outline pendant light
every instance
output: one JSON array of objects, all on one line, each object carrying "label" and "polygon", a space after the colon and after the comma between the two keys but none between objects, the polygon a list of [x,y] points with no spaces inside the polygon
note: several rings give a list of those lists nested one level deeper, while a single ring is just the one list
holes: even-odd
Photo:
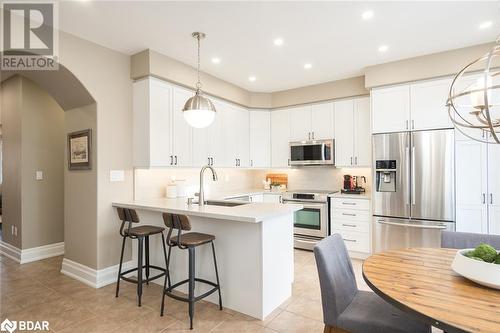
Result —
[{"label": "pendant light", "polygon": [[201,32],[193,32],[192,35],[197,41],[198,52],[197,55],[197,79],[195,95],[187,100],[182,110],[184,118],[189,125],[195,128],[205,128],[212,124],[215,118],[216,112],[215,106],[213,104],[210,100],[202,95],[200,77],[200,40],[205,38],[205,34]]},{"label": "pendant light", "polygon": [[[497,66],[500,60],[500,36],[491,50],[480,58],[472,62],[463,68],[454,78],[450,87],[447,105],[450,119],[454,124],[456,129],[467,137],[480,142],[500,144],[500,71]],[[472,77],[479,68],[480,70],[480,75],[470,83]]]}]

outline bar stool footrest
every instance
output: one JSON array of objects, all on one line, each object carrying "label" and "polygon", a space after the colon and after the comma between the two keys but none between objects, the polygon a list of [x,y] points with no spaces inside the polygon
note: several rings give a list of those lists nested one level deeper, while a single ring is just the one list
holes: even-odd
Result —
[{"label": "bar stool footrest", "polygon": [[[156,275],[149,278],[143,278],[142,282],[144,283],[152,281],[166,275],[165,268],[153,265],[150,265],[149,268],[150,268],[162,271],[162,272]],[[139,270],[136,266],[133,268],[128,270],[120,274],[120,279],[121,279],[128,282],[138,284],[138,283],[137,279],[132,278],[128,277],[125,277],[125,275]],[[146,269],[146,265],[141,268]]]},{"label": "bar stool footrest", "polygon": [[[173,289],[182,285],[189,282],[189,278],[185,280],[181,281],[169,287],[164,290],[165,295],[169,296],[170,297],[179,301],[188,302],[190,301],[189,298],[179,296],[172,293]],[[215,283],[204,279],[199,278],[195,278],[195,281],[207,284],[213,286],[214,288],[206,292],[205,293],[194,298],[194,302],[202,299],[210,295],[216,291],[219,290],[219,286]]]}]

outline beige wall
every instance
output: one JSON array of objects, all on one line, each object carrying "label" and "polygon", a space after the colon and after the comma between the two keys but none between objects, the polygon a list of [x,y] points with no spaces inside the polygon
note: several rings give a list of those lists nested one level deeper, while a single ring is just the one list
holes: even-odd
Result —
[{"label": "beige wall", "polygon": [[97,203],[98,199],[97,188],[97,142],[96,138],[97,132],[97,112],[96,103],[65,111],[65,131],[68,133],[88,129],[92,129],[92,170],[78,170],[70,171],[66,166],[68,162],[67,149],[65,149],[64,174],[65,197],[64,198],[64,214],[65,226],[64,231],[65,247],[65,258],[90,267],[95,267],[97,260]]},{"label": "beige wall", "polygon": [[[4,116],[4,142],[3,146],[4,152],[4,190],[3,201],[4,241],[22,249],[26,249],[56,243],[63,241],[64,219],[63,211],[64,197],[64,179],[63,175],[64,147],[64,112],[51,96],[31,81],[16,75],[2,84],[2,109]],[[35,173],[38,169],[43,172],[43,180],[35,180]],[[18,227],[18,236],[11,236],[11,224]]]},{"label": "beige wall", "polygon": [[[112,205],[113,201],[128,200],[133,197],[132,147],[132,82],[130,78],[130,57],[66,33],[60,31],[59,38],[59,58],[61,63],[75,75],[96,102],[97,126],[97,132],[94,138],[98,147],[97,156],[97,232],[96,239],[88,239],[87,249],[97,248],[97,257],[95,262],[88,262],[87,266],[96,269],[104,268],[118,263],[121,246],[118,219]],[[121,182],[109,182],[109,172],[114,169],[125,170],[125,180]],[[80,253],[77,262],[88,260],[84,253]],[[87,194],[81,193],[83,199]],[[72,245],[68,242],[65,247]]]},{"label": "beige wall", "polygon": [[289,106],[316,102],[355,96],[367,95],[370,93],[365,88],[365,81],[364,76],[357,77],[340,80],[293,89],[275,92],[272,93],[272,107],[277,108]]},{"label": "beige wall", "polygon": [[[26,249],[60,242],[64,241],[64,152],[65,145],[64,122],[64,112],[51,96],[30,80],[23,78],[22,83],[22,183],[22,224],[23,228],[22,243],[22,248]],[[43,180],[35,180],[35,173],[38,169],[43,172]]]},{"label": "beige wall", "polygon": [[[2,199],[2,240],[18,248],[22,248],[21,193],[21,128],[22,88],[21,77],[17,76],[2,82],[0,98],[1,98],[2,120],[3,155],[2,164],[4,178],[2,186],[3,190]],[[18,230],[18,237],[11,235],[12,226],[16,226]]]},{"label": "beige wall", "polygon": [[[203,90],[208,94],[247,107],[269,109],[341,98],[365,95],[369,93],[364,86],[364,77],[362,76],[293,89],[268,93],[252,92],[203,72],[202,76]],[[131,78],[136,80],[149,75],[190,88],[192,88],[196,78],[196,69],[186,64],[154,51],[146,50],[131,56]]]},{"label": "beige wall", "polygon": [[365,68],[365,84],[367,88],[426,79],[455,74],[459,71],[466,65],[487,53],[493,45],[493,43],[488,43],[427,55],[371,66]]}]

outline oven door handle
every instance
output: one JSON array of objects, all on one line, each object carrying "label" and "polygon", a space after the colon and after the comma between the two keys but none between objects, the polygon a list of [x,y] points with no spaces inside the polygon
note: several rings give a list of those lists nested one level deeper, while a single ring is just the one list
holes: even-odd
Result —
[{"label": "oven door handle", "polygon": [[326,208],[327,203],[318,202],[318,203],[311,202],[307,202],[293,199],[284,199],[282,200],[284,204],[303,204],[301,205],[305,208],[316,208],[321,209]]}]

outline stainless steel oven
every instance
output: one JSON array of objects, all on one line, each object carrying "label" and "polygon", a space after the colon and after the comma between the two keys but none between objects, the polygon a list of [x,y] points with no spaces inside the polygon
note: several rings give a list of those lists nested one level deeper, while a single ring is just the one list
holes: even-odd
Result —
[{"label": "stainless steel oven", "polygon": [[328,226],[329,222],[328,213],[328,195],[331,191],[294,191],[283,194],[283,203],[299,203],[303,205],[303,209],[299,210],[294,213],[294,247],[297,248],[311,250],[318,241],[324,238],[328,235]]},{"label": "stainless steel oven", "polygon": [[290,165],[334,165],[334,139],[329,140],[318,140],[306,141],[290,142],[289,146],[290,152]]}]

